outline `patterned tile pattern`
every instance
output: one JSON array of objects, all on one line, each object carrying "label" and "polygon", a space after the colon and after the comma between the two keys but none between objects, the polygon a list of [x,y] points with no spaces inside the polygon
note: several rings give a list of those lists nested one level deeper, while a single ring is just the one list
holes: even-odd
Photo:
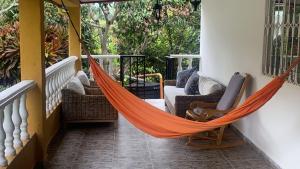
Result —
[{"label": "patterned tile pattern", "polygon": [[113,124],[80,124],[69,126],[65,132],[60,134],[50,145],[48,154],[49,156],[49,169],[276,169],[268,161],[248,144],[233,148],[221,150],[196,150],[189,147],[185,146],[186,139],[158,139],[147,135],[136,129],[122,117],[120,117],[118,128],[115,129]]}]

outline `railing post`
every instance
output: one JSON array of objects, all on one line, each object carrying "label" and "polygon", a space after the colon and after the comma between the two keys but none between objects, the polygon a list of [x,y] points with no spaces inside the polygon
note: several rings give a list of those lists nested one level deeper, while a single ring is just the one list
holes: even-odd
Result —
[{"label": "railing post", "polygon": [[191,57],[189,58],[188,59],[189,63],[188,64],[188,69],[191,69],[192,68],[193,58]]},{"label": "railing post", "polygon": [[183,58],[182,57],[178,57],[178,65],[177,72],[182,71],[182,60]]},{"label": "railing post", "polygon": [[109,63],[108,68],[108,72],[111,77],[113,74],[113,61],[112,63],[113,59],[112,58],[108,58],[108,65]]},{"label": "railing post", "polygon": [[38,161],[42,161],[46,158],[47,148],[45,134],[46,113],[45,82],[45,63],[44,36],[45,38],[44,29],[44,0],[20,0],[19,3],[19,10],[20,32],[20,52],[21,74],[21,80],[35,80],[37,87],[30,91],[27,96],[27,107],[30,113],[28,121],[30,134],[36,133],[37,139],[37,147],[36,156]]}]

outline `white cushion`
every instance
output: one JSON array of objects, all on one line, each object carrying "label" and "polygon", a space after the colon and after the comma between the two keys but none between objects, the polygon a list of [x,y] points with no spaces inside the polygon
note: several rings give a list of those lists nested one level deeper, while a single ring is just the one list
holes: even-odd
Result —
[{"label": "white cushion", "polygon": [[80,81],[77,77],[73,77],[68,83],[67,85],[67,89],[69,89],[75,92],[80,94],[85,95],[85,92],[84,87]]},{"label": "white cushion", "polygon": [[83,85],[90,86],[90,82],[87,76],[84,71],[78,71],[76,77],[78,77],[78,78],[81,82]]},{"label": "white cushion", "polygon": [[210,78],[202,76],[200,76],[199,79],[199,85],[198,83],[199,89],[199,93],[202,95],[208,95],[216,92],[223,89],[223,86],[221,84]]},{"label": "white cushion", "polygon": [[164,94],[167,99],[168,97],[168,99],[174,107],[175,103],[175,97],[179,95],[186,95],[184,91],[184,88],[178,88],[175,86],[165,86],[164,89]]}]

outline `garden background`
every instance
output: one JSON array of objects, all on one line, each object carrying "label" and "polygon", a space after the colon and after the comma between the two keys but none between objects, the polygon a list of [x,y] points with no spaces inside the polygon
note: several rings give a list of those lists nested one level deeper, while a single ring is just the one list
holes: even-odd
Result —
[{"label": "garden background", "polygon": [[[91,54],[141,54],[146,56],[146,73],[160,72],[164,76],[165,70],[166,55],[174,54],[199,54],[200,44],[200,11],[194,11],[188,0],[162,0],[162,13],[159,22],[153,13],[153,7],[156,2],[155,0],[142,0],[138,1],[130,1],[117,3],[97,4],[99,3],[82,5],[81,11],[82,25],[82,35],[84,42]],[[19,33],[18,12],[18,0],[0,0],[0,91],[18,82],[20,78]],[[68,24],[68,19],[64,10],[51,3],[50,1],[45,1],[44,5],[45,21],[45,64],[47,68],[68,56],[68,34],[67,30]],[[83,61],[83,67],[87,72],[87,63]],[[118,61],[115,59],[114,64],[119,65]],[[118,69],[113,71],[118,74]]]}]

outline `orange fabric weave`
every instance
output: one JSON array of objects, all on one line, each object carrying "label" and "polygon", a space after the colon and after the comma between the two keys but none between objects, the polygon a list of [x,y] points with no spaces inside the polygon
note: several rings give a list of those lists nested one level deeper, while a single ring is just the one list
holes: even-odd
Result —
[{"label": "orange fabric weave", "polygon": [[153,136],[161,138],[173,138],[191,135],[195,133],[211,130],[227,124],[233,123],[243,117],[248,115],[263,106],[266,102],[270,100],[281,87],[291,71],[300,62],[300,58],[294,61],[290,68],[285,73],[278,77],[274,78],[271,82],[248,98],[245,102],[238,107],[222,117],[208,122],[199,122],[187,120],[167,113],[153,106],[129,92],[109,77],[93,58],[89,57],[89,62],[96,82],[109,101],[124,117],[136,127],[145,132]]}]

